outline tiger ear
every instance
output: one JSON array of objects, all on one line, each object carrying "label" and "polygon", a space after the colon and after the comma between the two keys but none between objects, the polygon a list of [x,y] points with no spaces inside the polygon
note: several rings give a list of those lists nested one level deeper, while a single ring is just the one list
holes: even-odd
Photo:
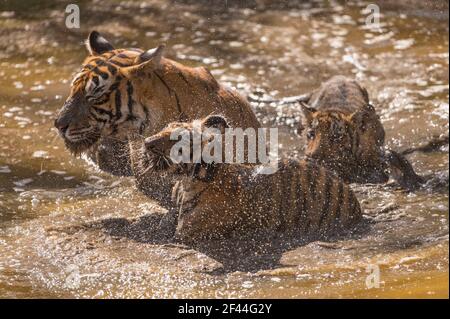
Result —
[{"label": "tiger ear", "polygon": [[106,52],[108,52],[114,50],[114,48],[104,37],[100,35],[100,33],[96,31],[92,31],[89,35],[87,40],[86,41],[86,45],[87,49],[91,55],[100,55]]},{"label": "tiger ear", "polygon": [[366,125],[370,120],[374,113],[369,110],[365,109],[361,109],[361,110],[356,111],[349,116],[349,121],[353,123],[357,128],[363,131],[365,130],[367,125]]},{"label": "tiger ear", "polygon": [[162,61],[165,45],[159,45],[157,48],[151,49],[142,53],[136,57],[132,66],[122,68],[122,70],[125,74],[134,75],[138,74],[143,71],[147,69],[156,70],[161,68],[161,59]]},{"label": "tiger ear", "polygon": [[300,102],[301,107],[304,117],[304,118],[308,124],[309,123],[312,122],[314,113],[315,113],[318,111],[314,108],[309,106],[304,102]]},{"label": "tiger ear", "polygon": [[134,65],[138,65],[142,64],[151,65],[155,68],[159,68],[161,64],[161,60],[163,56],[165,45],[163,44],[157,47],[144,52],[137,57],[136,58],[134,62]]},{"label": "tiger ear", "polygon": [[230,127],[225,117],[218,115],[211,115],[206,118],[203,122],[204,127],[211,128],[215,128],[220,130],[223,135],[225,133],[225,129]]}]

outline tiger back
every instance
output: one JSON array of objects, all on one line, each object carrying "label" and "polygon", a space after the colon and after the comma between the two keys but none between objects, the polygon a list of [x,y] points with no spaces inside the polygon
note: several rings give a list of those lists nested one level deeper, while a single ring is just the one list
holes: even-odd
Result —
[{"label": "tiger back", "polygon": [[183,180],[174,190],[180,210],[176,236],[183,241],[193,241],[202,239],[238,237],[254,231],[272,233],[278,233],[310,240],[325,239],[351,230],[361,221],[362,213],[358,200],[348,186],[323,167],[319,167],[307,161],[280,161],[278,172],[268,175],[255,175],[255,169],[239,164],[219,164],[215,172],[208,173],[213,178],[208,182],[193,178]]}]

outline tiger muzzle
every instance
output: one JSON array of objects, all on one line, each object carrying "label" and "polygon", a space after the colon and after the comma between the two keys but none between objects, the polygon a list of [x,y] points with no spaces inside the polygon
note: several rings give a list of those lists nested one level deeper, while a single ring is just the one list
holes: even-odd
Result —
[{"label": "tiger muzzle", "polygon": [[58,130],[60,134],[64,137],[71,124],[79,122],[83,120],[87,117],[88,110],[88,106],[82,94],[77,94],[65,101],[63,106],[59,112],[55,120],[54,125]]}]

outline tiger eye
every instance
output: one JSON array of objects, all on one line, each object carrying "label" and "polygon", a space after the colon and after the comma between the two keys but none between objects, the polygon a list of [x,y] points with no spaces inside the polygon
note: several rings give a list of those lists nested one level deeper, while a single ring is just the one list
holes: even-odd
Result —
[{"label": "tiger eye", "polygon": [[307,139],[311,140],[315,138],[316,135],[314,130],[310,129],[311,130],[308,130],[306,135]]}]

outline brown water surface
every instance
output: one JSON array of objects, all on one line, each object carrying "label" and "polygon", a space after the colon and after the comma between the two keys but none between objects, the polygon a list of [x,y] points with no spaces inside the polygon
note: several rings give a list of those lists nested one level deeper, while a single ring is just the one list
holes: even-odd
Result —
[{"label": "brown water surface", "polygon": [[[223,4],[207,5],[201,1],[92,1],[80,1],[82,29],[73,31],[64,27],[64,1],[5,1],[0,3],[0,297],[270,297],[274,298],[365,297],[448,297],[448,190],[432,186],[411,194],[389,186],[354,186],[371,224],[358,235],[328,243],[303,243],[281,238],[265,240],[246,239],[238,243],[211,243],[198,247],[176,246],[158,237],[156,224],[163,210],[136,190],[131,179],[112,177],[99,171],[85,161],[70,156],[52,126],[55,114],[67,96],[70,80],[86,54],[82,40],[92,28],[102,32],[117,46],[151,48],[162,42],[166,43],[168,56],[189,65],[207,65],[221,82],[236,88],[245,95],[259,92],[275,97],[294,95],[311,90],[333,75],[342,74],[357,78],[367,88],[386,129],[388,145],[396,150],[422,144],[435,135],[446,134],[449,128],[448,21],[432,15],[408,15],[382,8],[381,28],[374,30],[365,25],[365,3],[325,1],[306,3],[274,1],[249,1],[248,5]],[[303,142],[294,133],[295,117],[299,115],[298,106],[284,107],[268,104],[254,105],[255,112],[266,125],[280,127],[282,150],[289,153],[301,152]],[[411,155],[409,159],[420,174],[431,174],[435,183],[448,184],[448,153],[448,149],[441,152]],[[367,269],[380,269],[380,287],[369,289],[366,284]]]}]

